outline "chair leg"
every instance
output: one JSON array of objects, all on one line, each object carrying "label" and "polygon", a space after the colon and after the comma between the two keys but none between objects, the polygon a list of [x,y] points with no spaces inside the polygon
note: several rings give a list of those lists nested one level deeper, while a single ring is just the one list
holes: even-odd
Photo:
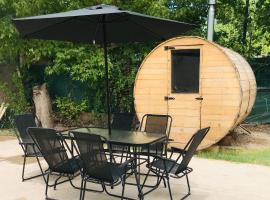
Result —
[{"label": "chair leg", "polygon": [[[150,168],[145,176],[144,180],[142,184],[141,188],[142,190],[146,182],[150,172]],[[158,178],[157,180],[157,185],[158,183]]]},{"label": "chair leg", "polygon": [[83,191],[82,196],[82,200],[84,200],[85,195],[86,183],[88,181],[84,180]]},{"label": "chair leg", "polygon": [[188,194],[191,194],[190,188],[189,177],[188,179],[188,174],[186,174],[186,179],[188,187]]},{"label": "chair leg", "polygon": [[142,191],[143,187],[150,172],[150,168],[147,174],[147,176],[144,181],[142,186],[141,187],[140,182],[136,168],[136,167],[135,165],[134,173],[137,187],[139,195],[138,193],[138,196],[140,200],[141,200],[145,199],[144,198]]},{"label": "chair leg", "polygon": [[31,177],[25,178],[24,173],[25,175],[25,169],[27,156],[26,155],[22,156],[24,157],[23,162],[22,177],[22,182],[23,182],[27,180],[28,180],[42,176],[43,176],[44,181],[46,184],[46,178],[44,177],[44,173],[39,160],[37,156],[36,157],[38,163],[39,169],[40,167],[41,174],[35,175]]},{"label": "chair leg", "polygon": [[49,182],[49,177],[50,173],[48,172],[47,176],[46,185],[45,194],[47,200],[47,195]]},{"label": "chair leg", "polygon": [[79,199],[82,200],[82,196],[83,188],[84,180],[82,176],[81,181],[80,194],[80,195]]},{"label": "chair leg", "polygon": [[169,177],[167,175],[166,180],[167,178],[167,183],[170,197],[171,200],[173,200],[170,186]]},{"label": "chair leg", "polygon": [[54,186],[54,190],[56,190],[57,183],[59,179],[61,179],[62,176],[59,176],[55,181]]},{"label": "chair leg", "polygon": [[168,187],[166,185],[166,182],[164,178],[161,179],[163,179],[164,187],[164,188]]},{"label": "chair leg", "polygon": [[[46,183],[46,181],[43,170],[41,166],[41,164],[38,156],[36,156],[36,159],[38,163],[39,169],[40,167],[41,174],[43,178],[45,183]],[[38,174],[38,176],[39,176],[39,175]]]},{"label": "chair leg", "polygon": [[186,174],[186,178],[188,189],[188,193],[182,198],[180,199],[182,200],[188,197],[191,193],[190,189],[190,185],[189,181],[188,174]]},{"label": "chair leg", "polygon": [[25,167],[26,161],[26,155],[24,155],[23,165],[22,174],[22,181],[23,183],[25,179],[24,178]]},{"label": "chair leg", "polygon": [[121,200],[125,199],[124,198],[125,186],[126,176],[125,174],[122,180],[122,191]]}]

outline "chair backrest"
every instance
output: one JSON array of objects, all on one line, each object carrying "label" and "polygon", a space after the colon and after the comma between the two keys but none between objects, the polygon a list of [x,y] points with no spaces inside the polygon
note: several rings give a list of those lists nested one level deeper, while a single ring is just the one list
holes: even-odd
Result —
[{"label": "chair backrest", "polygon": [[31,137],[28,135],[27,130],[28,127],[37,127],[35,120],[35,118],[33,114],[29,113],[26,114],[16,115],[15,114],[14,119],[15,125],[18,131],[19,135],[19,136],[23,142],[27,142],[32,141]]},{"label": "chair backrest", "polygon": [[172,117],[169,115],[163,115],[149,114],[145,114],[142,119],[140,126],[140,131],[143,131],[151,133],[156,133],[167,134],[168,136],[169,137],[172,120]]},{"label": "chair backrest", "polygon": [[134,114],[128,113],[114,113],[113,115],[112,122],[112,126],[111,124],[112,129],[125,130],[132,130],[133,123],[134,121],[134,116],[135,118]]},{"label": "chair backrest", "polygon": [[187,144],[184,149],[186,152],[183,156],[180,164],[179,165],[178,170],[177,168],[176,174],[187,168],[188,165],[193,156],[197,149],[200,144],[208,132],[210,128],[211,127],[207,127],[202,129],[201,129],[196,132],[191,138]]},{"label": "chair backrest", "polygon": [[68,160],[68,156],[62,140],[57,134],[55,130],[53,129],[43,128],[31,127],[27,129],[27,131],[37,146],[39,150],[42,154],[47,163],[48,163],[49,167],[52,171],[56,171],[60,165],[64,163]]},{"label": "chair backrest", "polygon": [[83,171],[85,173],[90,177],[96,179],[107,182],[113,182],[113,179],[109,163],[106,156],[103,144],[106,143],[106,139],[98,135],[78,132],[72,132],[73,136],[78,148],[78,153],[82,161]]}]

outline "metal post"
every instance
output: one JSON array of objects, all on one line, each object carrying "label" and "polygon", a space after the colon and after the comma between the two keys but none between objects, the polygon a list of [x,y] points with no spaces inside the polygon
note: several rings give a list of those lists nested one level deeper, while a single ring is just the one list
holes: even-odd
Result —
[{"label": "metal post", "polygon": [[215,7],[214,7],[216,3],[216,1],[214,0],[209,0],[208,3],[209,7],[208,14],[208,21],[207,34],[207,38],[209,41],[213,41],[214,29],[215,12]]},{"label": "metal post", "polygon": [[109,84],[108,67],[107,48],[107,44],[106,21],[106,16],[104,15],[102,16],[103,32],[103,39],[104,57],[105,70],[106,86],[106,99],[107,107],[108,127],[109,135],[111,135],[111,118],[110,101],[110,97]]}]

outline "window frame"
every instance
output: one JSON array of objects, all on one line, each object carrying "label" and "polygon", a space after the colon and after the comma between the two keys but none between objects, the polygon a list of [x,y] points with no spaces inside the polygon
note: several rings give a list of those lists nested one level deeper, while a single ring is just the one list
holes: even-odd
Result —
[{"label": "window frame", "polygon": [[[171,57],[171,66],[170,64],[171,70],[171,81],[170,88],[171,94],[199,94],[200,92],[200,70],[202,59],[202,50],[201,48],[197,46],[193,48],[189,46],[190,47],[184,48],[182,48],[174,49],[170,51]],[[173,52],[181,51],[185,51],[183,50],[199,50],[199,58],[198,75],[198,86],[196,91],[194,90],[190,91],[174,90],[173,87],[174,80],[173,75],[174,70],[173,69]]]}]

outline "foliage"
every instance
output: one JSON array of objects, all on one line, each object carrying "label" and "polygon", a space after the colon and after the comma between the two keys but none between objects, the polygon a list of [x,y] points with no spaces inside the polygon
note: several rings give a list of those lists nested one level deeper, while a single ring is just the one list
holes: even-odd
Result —
[{"label": "foliage", "polygon": [[248,19],[247,38],[247,43],[245,44],[242,43],[244,20],[245,5],[246,0],[237,1],[219,0],[217,7],[217,13],[216,20],[217,18],[216,29],[216,41],[222,45],[227,47],[233,49],[238,52],[249,58],[260,55],[264,55],[265,56],[270,54],[270,26],[268,22],[269,17],[270,1],[268,0],[259,0],[257,1],[249,0],[250,3]]},{"label": "foliage", "polygon": [[[92,6],[103,3],[115,5],[122,8],[154,16],[178,20],[197,24],[198,28],[187,34],[192,35],[205,36],[206,32],[207,4],[205,0],[135,0],[131,1],[121,0],[55,0],[51,1],[45,0],[37,0],[33,1],[25,0],[0,0],[0,62],[16,63],[20,54],[20,72],[27,90],[27,96],[32,96],[30,91],[35,82],[35,78],[30,76],[29,68],[37,63],[42,62],[47,64],[44,77],[44,81],[49,82],[49,91],[53,91],[51,95],[53,98],[57,96],[62,98],[67,97],[71,99],[75,99],[74,104],[78,106],[76,102],[80,102],[86,99],[88,106],[88,110],[98,113],[106,111],[105,102],[105,79],[103,60],[103,51],[101,47],[97,45],[79,44],[74,44],[62,42],[33,40],[24,40],[20,39],[16,30],[11,21],[13,17],[27,16],[45,14],[66,11],[79,8]],[[270,26],[268,22],[269,18],[270,0],[250,0],[250,12],[248,18],[247,43],[243,46],[242,41],[245,4],[246,0],[233,1],[231,0],[218,0],[216,7],[216,26],[215,41],[220,44],[241,53],[247,57],[251,57],[270,54]],[[109,46],[109,53],[110,87],[112,110],[114,112],[132,112],[134,108],[133,103],[133,88],[135,76],[139,65],[148,52],[156,45],[152,43],[136,44],[122,44]],[[59,94],[55,92],[54,87],[61,77],[65,77],[66,80],[64,86],[66,91]]]},{"label": "foliage", "polygon": [[88,106],[87,105],[87,101],[85,100],[80,101],[82,102],[75,102],[71,99],[67,97],[57,97],[56,100],[56,106],[59,110],[60,115],[65,119],[71,120],[69,119],[74,119],[76,115],[82,112],[87,110]]},{"label": "foliage", "polygon": [[29,108],[29,106],[26,100],[24,89],[21,78],[18,74],[19,73],[14,73],[12,77],[12,90],[6,83],[0,82],[0,92],[2,92],[5,96],[5,97],[4,101],[8,103],[9,105],[9,107],[8,108],[11,113],[18,114],[25,113]]}]

